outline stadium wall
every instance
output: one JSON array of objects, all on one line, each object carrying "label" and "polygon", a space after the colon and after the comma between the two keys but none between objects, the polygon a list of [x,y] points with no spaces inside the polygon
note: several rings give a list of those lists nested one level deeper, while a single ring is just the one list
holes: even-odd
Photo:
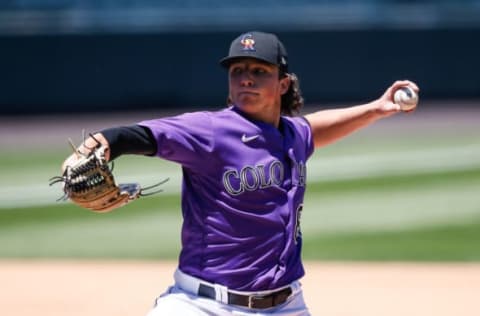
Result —
[{"label": "stadium wall", "polygon": [[[218,60],[226,54],[231,41],[240,32],[194,32],[131,34],[17,35],[0,37],[0,114],[23,114],[143,109],[189,107],[216,107],[224,104],[228,89],[226,73],[218,64]],[[289,51],[291,70],[300,77],[302,89],[307,103],[320,104],[328,102],[363,102],[379,96],[393,80],[407,78],[415,81],[422,87],[421,96],[425,99],[480,99],[480,29],[437,29],[433,30],[388,30],[286,31],[277,32]]]}]

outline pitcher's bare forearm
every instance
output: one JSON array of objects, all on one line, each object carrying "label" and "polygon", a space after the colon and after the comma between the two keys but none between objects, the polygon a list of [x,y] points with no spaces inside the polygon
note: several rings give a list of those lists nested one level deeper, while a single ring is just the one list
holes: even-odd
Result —
[{"label": "pitcher's bare forearm", "polygon": [[330,144],[372,123],[383,116],[377,113],[374,102],[371,103],[342,109],[323,110],[305,116],[311,126],[315,147],[321,147]]},{"label": "pitcher's bare forearm", "polygon": [[[378,99],[366,104],[343,108],[328,110],[323,110],[304,116],[311,125],[314,142],[316,148],[327,145],[353,133],[358,130],[371,124],[379,119],[387,117],[402,111],[401,105],[394,103],[394,92],[403,87],[411,87],[416,93],[419,90],[415,83],[407,80],[397,81],[387,88],[383,95]],[[416,108],[416,103],[408,110],[412,111]]]}]

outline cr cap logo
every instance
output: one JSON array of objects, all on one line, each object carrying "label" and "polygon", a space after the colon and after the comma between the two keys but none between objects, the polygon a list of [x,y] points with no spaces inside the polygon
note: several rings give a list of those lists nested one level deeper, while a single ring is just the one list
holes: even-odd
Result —
[{"label": "cr cap logo", "polygon": [[243,35],[240,42],[243,46],[243,50],[248,51],[255,51],[254,44],[255,46],[255,41],[253,38],[252,34],[247,34]]}]

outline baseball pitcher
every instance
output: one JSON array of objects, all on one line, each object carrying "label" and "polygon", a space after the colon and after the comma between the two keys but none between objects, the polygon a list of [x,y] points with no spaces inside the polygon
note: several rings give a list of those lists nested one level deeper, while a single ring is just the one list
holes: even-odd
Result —
[{"label": "baseball pitcher", "polygon": [[[234,39],[227,56],[219,62],[228,72],[229,85],[228,106],[217,111],[195,112],[143,121],[133,125],[105,129],[88,137],[63,164],[63,175],[55,180],[64,182],[65,196],[81,206],[99,212],[109,211],[134,200],[142,194],[142,188],[136,184],[117,185],[107,163],[124,154],[139,154],[169,160],[181,165],[183,173],[181,204],[183,219],[181,236],[182,246],[177,269],[174,273],[175,283],[157,298],[148,316],[167,315],[277,315],[292,316],[309,315],[299,281],[305,274],[301,259],[302,235],[300,223],[307,180],[307,162],[315,149],[324,146],[376,121],[402,111],[401,105],[394,102],[394,95],[397,90],[409,87],[415,96],[419,89],[412,81],[397,81],[390,86],[381,97],[369,103],[346,108],[319,111],[305,116],[299,114],[303,101],[297,76],[290,71],[287,51],[276,35],[262,32],[248,32]],[[416,103],[407,110],[415,110]]]}]

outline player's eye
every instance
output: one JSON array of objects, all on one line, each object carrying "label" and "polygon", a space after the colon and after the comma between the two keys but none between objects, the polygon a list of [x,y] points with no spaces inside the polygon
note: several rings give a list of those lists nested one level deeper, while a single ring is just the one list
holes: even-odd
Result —
[{"label": "player's eye", "polygon": [[255,75],[263,75],[267,73],[267,72],[264,68],[260,67],[255,67],[254,69],[253,67],[252,73]]},{"label": "player's eye", "polygon": [[236,75],[241,74],[243,70],[243,68],[241,67],[235,67],[235,66],[231,68],[230,73]]}]

